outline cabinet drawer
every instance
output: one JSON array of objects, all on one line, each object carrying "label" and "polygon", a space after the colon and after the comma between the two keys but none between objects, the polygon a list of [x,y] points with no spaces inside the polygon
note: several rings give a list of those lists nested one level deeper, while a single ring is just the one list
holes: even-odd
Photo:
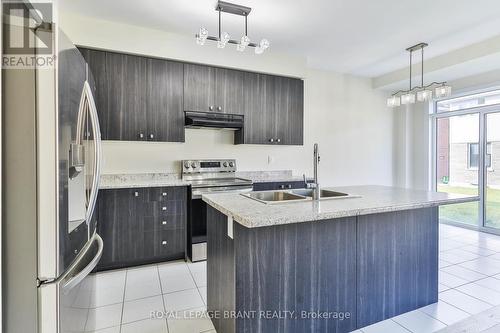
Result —
[{"label": "cabinet drawer", "polygon": [[167,201],[174,200],[187,201],[187,186],[177,186],[175,187],[157,187],[149,189],[149,201]]},{"label": "cabinet drawer", "polygon": [[186,237],[185,229],[173,229],[175,230],[149,231],[144,233],[144,240],[145,244],[144,249],[144,253],[145,257],[152,258],[167,256],[171,256],[180,253],[184,252],[185,247]]},{"label": "cabinet drawer", "polygon": [[148,232],[149,231],[171,230],[180,229],[185,229],[185,219],[186,219],[185,215],[169,215],[165,216],[154,216],[148,217],[150,216],[144,218],[144,231]]},{"label": "cabinet drawer", "polygon": [[170,201],[158,202],[156,203],[157,215],[160,216],[183,215],[186,215],[186,205],[185,201],[171,200]]}]

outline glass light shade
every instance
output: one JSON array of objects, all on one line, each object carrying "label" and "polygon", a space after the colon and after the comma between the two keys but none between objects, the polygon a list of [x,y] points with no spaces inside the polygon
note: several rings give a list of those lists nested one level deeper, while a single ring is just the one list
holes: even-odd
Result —
[{"label": "glass light shade", "polygon": [[422,90],[417,92],[417,99],[419,102],[430,101],[432,98],[433,94],[432,90],[428,90],[426,89],[427,90]]},{"label": "glass light shade", "polygon": [[206,28],[202,27],[199,30],[198,37],[206,39],[208,36],[208,30]]},{"label": "glass light shade", "polygon": [[226,32],[222,32],[220,39],[217,44],[218,48],[224,48],[229,40],[230,39],[230,35]]},{"label": "glass light shade", "polygon": [[260,48],[264,49],[263,50],[267,49],[270,45],[270,43],[267,39],[263,38],[260,42],[259,44]]},{"label": "glass light shade", "polygon": [[244,47],[248,46],[248,45],[250,42],[250,38],[247,36],[245,35],[241,37],[240,44],[244,46]]},{"label": "glass light shade", "polygon": [[411,93],[408,93],[401,96],[401,104],[405,105],[410,104],[414,104],[416,99],[416,98],[415,94]]},{"label": "glass light shade", "polygon": [[265,51],[259,46],[257,46],[255,49],[255,54],[261,54]]},{"label": "glass light shade", "polygon": [[390,107],[396,107],[400,106],[401,102],[401,98],[398,96],[392,96],[387,99],[387,106]]},{"label": "glass light shade", "polygon": [[200,45],[204,45],[206,40],[205,38],[197,37],[196,40],[197,44]]},{"label": "glass light shade", "polygon": [[451,86],[445,85],[435,88],[435,97],[438,98],[443,98],[451,96]]},{"label": "glass light shade", "polygon": [[204,45],[208,36],[208,30],[203,27],[202,26],[199,30],[198,34],[196,37],[196,41],[198,45]]},{"label": "glass light shade", "polygon": [[237,45],[236,49],[241,52],[243,52],[245,50],[246,46],[243,44],[237,44]]}]

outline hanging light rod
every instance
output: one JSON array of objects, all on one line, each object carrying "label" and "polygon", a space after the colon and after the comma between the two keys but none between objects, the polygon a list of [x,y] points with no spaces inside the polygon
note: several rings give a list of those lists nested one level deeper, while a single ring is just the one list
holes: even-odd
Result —
[{"label": "hanging light rod", "polygon": [[[433,82],[427,85],[424,84],[424,48],[429,45],[426,43],[418,43],[418,44],[411,46],[406,49],[409,53],[409,90],[400,90],[392,94],[392,96],[387,99],[387,106],[392,107],[397,107],[401,105],[413,104],[417,101],[422,102],[431,100],[434,94],[435,98],[444,98],[451,95],[451,87],[445,82]],[[418,86],[413,86],[412,81],[413,75],[412,71],[413,67],[413,52],[421,51],[421,84]]]},{"label": "hanging light rod", "polygon": [[[252,9],[249,7],[243,6],[222,1],[218,1],[215,9],[218,13],[218,36],[208,36],[208,30],[203,27],[199,29],[199,33],[195,35],[197,43],[200,45],[204,45],[207,39],[208,40],[217,42],[217,48],[224,48],[227,43],[237,45],[237,50],[243,52],[247,46],[255,48],[255,54],[261,54],[271,45],[267,39],[262,39],[258,44],[251,42],[248,36],[248,16]],[[244,35],[241,36],[240,40],[231,39],[229,33],[221,31],[221,16],[222,12],[245,17]]]},{"label": "hanging light rod", "polygon": [[244,6],[223,1],[218,1],[218,2],[215,8],[216,10],[220,10],[222,12],[243,16],[248,16],[250,13],[252,9],[249,7]]}]

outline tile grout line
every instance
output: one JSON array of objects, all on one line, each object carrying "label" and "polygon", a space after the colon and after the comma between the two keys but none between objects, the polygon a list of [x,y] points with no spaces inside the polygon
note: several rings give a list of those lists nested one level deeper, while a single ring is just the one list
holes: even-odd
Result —
[{"label": "tile grout line", "polygon": [[390,318],[391,321],[395,323],[395,324],[399,326],[405,330],[411,333],[415,333],[414,332],[408,329],[398,322],[396,321],[392,318]]},{"label": "tile grout line", "polygon": [[[464,295],[475,299],[476,300],[491,306],[491,307],[495,307],[495,305],[470,295],[463,292],[455,288],[452,288],[448,290],[444,292],[446,292],[450,290],[453,290]],[[450,301],[446,302],[445,300],[439,298],[439,296],[438,295],[438,300],[441,301],[443,301],[471,315],[471,316],[475,315],[471,313],[449,302]],[[461,287],[460,285],[459,287]]]},{"label": "tile grout line", "polygon": [[446,301],[444,300],[440,299],[438,300],[449,305],[450,306],[455,308],[459,310],[468,314],[469,316],[470,317],[475,315],[461,308],[456,305],[449,302],[450,301]]},{"label": "tile grout line", "polygon": [[122,306],[120,320],[120,325],[119,332],[121,333],[122,328],[123,316],[124,310],[125,296],[127,285],[128,270],[129,269],[125,270],[125,278],[123,292],[122,302]]},{"label": "tile grout line", "polygon": [[[166,309],[165,298],[164,298],[162,282],[159,270],[159,266],[157,265],[156,264],[157,273],[159,281],[161,295],[163,307],[164,313],[166,313]],[[167,333],[171,330],[169,330],[168,322],[167,318],[165,318],[165,321],[167,329]]]},{"label": "tile grout line", "polygon": [[[420,308],[412,311],[417,311],[421,314],[429,318],[445,325],[445,327],[446,327],[450,326],[437,319],[420,310]],[[401,326],[405,329],[412,333],[416,333],[414,331],[409,328],[405,326],[401,323],[397,322],[394,318],[396,317],[390,319],[392,320]],[[412,312],[411,310],[410,312],[406,312],[408,313]],[[402,315],[404,315],[403,313]]]},{"label": "tile grout line", "polygon": [[[418,311],[427,316],[441,323],[447,327],[449,326],[449,325],[438,318],[434,317],[431,315],[423,311],[422,308],[420,308],[416,310],[418,310]],[[439,300],[438,301],[439,303]]]}]

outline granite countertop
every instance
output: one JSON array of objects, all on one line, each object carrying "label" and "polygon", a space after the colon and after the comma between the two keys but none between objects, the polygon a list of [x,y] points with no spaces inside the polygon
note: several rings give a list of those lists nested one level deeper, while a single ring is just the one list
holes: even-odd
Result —
[{"label": "granite countertop", "polygon": [[[142,173],[138,174],[107,174],[101,175],[99,189],[136,188],[170,186],[186,186],[190,184],[182,180],[180,173]],[[252,180],[254,183],[265,182],[281,182],[302,181],[303,177],[294,176],[291,170],[279,170],[277,171],[250,171],[236,172],[236,177],[238,177]]]},{"label": "granite countertop", "polygon": [[350,187],[323,188],[360,196],[348,198],[313,201],[288,202],[273,204],[266,204],[238,194],[209,194],[202,197],[205,202],[226,215],[232,216],[235,221],[246,227],[250,228],[330,219],[412,209],[431,207],[442,205],[477,201],[479,197],[454,194],[431,192],[383,186],[354,186]]},{"label": "granite countertop", "polygon": [[155,187],[172,186],[187,186],[189,184],[181,179],[179,174],[175,173],[146,173],[144,174],[107,174],[101,175],[99,189],[108,189],[131,188]]}]

